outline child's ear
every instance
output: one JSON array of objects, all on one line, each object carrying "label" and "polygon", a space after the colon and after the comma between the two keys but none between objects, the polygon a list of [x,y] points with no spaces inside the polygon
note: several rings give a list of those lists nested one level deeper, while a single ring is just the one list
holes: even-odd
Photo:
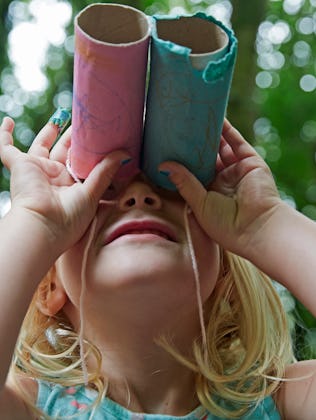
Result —
[{"label": "child's ear", "polygon": [[52,268],[45,278],[38,287],[37,291],[37,295],[36,304],[39,310],[45,315],[50,316],[54,316],[57,312],[61,310],[65,304],[67,302],[68,298],[62,285],[57,277],[55,268]]}]

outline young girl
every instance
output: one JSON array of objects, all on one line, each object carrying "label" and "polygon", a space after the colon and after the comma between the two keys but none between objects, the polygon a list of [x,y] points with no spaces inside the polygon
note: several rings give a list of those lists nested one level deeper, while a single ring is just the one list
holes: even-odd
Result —
[{"label": "young girl", "polygon": [[270,419],[315,419],[316,366],[314,361],[294,363],[286,320],[277,295],[268,278],[257,270],[255,266],[284,285],[315,314],[316,301],[314,248],[316,241],[316,225],[281,201],[267,165],[229,122],[225,121],[217,165],[217,177],[207,191],[181,164],[166,161],[159,168],[177,187],[179,193],[166,191],[150,184],[141,173],[132,179],[116,182],[115,173],[129,158],[124,151],[113,152],[98,164],[83,183],[74,183],[65,166],[70,140],[69,129],[53,148],[59,127],[50,122],[41,131],[26,155],[14,147],[12,137],[14,122],[6,116],[0,130],[0,153],[2,161],[11,173],[12,210],[0,221],[1,312],[0,324],[1,350],[1,419],[67,418],[90,419],[212,419],[225,418]]}]

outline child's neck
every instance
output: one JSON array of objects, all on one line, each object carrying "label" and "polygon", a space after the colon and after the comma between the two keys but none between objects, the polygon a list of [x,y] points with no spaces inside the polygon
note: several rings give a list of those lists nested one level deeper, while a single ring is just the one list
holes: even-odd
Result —
[{"label": "child's neck", "polygon": [[110,381],[109,392],[108,396],[121,405],[134,412],[172,415],[177,416],[185,415],[194,410],[199,404],[195,394],[195,390],[194,385],[195,381],[192,373],[187,370],[181,369],[176,369],[169,372],[158,370],[146,376],[135,372],[133,378],[126,378],[122,377]]},{"label": "child's neck", "polygon": [[94,319],[90,323],[88,315],[85,322],[86,335],[100,350],[103,358],[102,369],[104,377],[109,379],[110,384],[109,395],[113,400],[132,411],[176,415],[186,415],[199,405],[195,392],[195,378],[193,373],[187,368],[181,364],[155,341],[164,334],[166,339],[177,348],[182,355],[191,356],[192,342],[200,334],[198,318],[195,312],[181,316],[175,322],[171,323],[172,314],[167,316],[161,313],[159,317],[151,311],[144,314],[130,313],[127,319],[121,311],[120,315],[107,314]]}]

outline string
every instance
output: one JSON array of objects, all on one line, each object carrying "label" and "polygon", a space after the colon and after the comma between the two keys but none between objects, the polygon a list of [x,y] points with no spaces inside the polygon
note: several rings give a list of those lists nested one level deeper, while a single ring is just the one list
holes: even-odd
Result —
[{"label": "string", "polygon": [[82,368],[85,386],[89,385],[88,384],[88,374],[87,365],[84,354],[84,331],[85,327],[84,314],[84,297],[86,290],[86,271],[88,254],[93,240],[96,228],[97,220],[97,216],[95,216],[92,223],[87,242],[85,246],[83,255],[81,271],[81,287],[79,305],[79,312],[80,324],[79,337],[80,357],[82,364]]},{"label": "string", "polygon": [[[88,373],[87,364],[84,353],[84,331],[85,327],[84,316],[84,297],[86,290],[86,274],[87,260],[90,247],[95,233],[97,221],[97,216],[95,216],[92,222],[91,228],[89,234],[88,240],[85,246],[83,256],[81,270],[81,286],[79,304],[79,319],[80,323],[79,332],[79,342],[80,358],[82,366],[82,369],[85,386],[88,386]],[[70,162],[70,147],[67,152],[66,164],[66,168],[69,174],[73,179],[77,183],[81,183],[81,181],[72,169]]]},{"label": "string", "polygon": [[[84,296],[86,289],[86,269],[89,250],[95,233],[97,221],[97,216],[95,216],[92,223],[87,243],[84,250],[81,273],[81,288],[79,308],[80,324],[79,340],[80,352],[80,356],[82,363],[83,376],[85,385],[88,386],[88,374],[86,361],[84,355]],[[188,216],[191,212],[191,210],[186,202],[184,208],[184,222],[191,260],[194,276],[199,319],[202,337],[202,343],[204,351],[206,357],[207,343],[206,331],[203,314],[203,306],[201,294],[200,277],[194,248],[190,228]],[[68,172],[76,182],[81,182],[80,180],[72,170],[70,162],[70,149],[68,149],[66,164],[66,167]],[[102,204],[114,205],[118,201],[100,200],[99,203]]]},{"label": "string", "polygon": [[[79,308],[80,324],[79,340],[80,350],[80,356],[82,363],[83,376],[85,385],[88,386],[88,374],[86,361],[84,355],[84,329],[85,325],[84,316],[84,297],[86,289],[86,273],[88,253],[94,237],[97,223],[97,216],[95,216],[92,223],[87,242],[84,249],[81,273],[81,288]],[[188,215],[191,211],[186,202],[184,209],[184,220],[185,230],[187,238],[195,282],[197,303],[202,339],[203,348],[206,355],[207,343],[206,330],[204,322],[202,297],[201,296],[200,277],[196,257],[191,234]],[[100,200],[100,204],[107,204],[112,205],[116,203],[115,201]]]},{"label": "string", "polygon": [[[92,222],[87,242],[84,248],[81,270],[81,287],[79,303],[79,318],[80,322],[79,333],[79,342],[80,356],[82,367],[82,369],[85,386],[88,386],[88,373],[87,364],[84,352],[84,332],[85,328],[84,305],[84,298],[87,286],[87,280],[86,276],[87,270],[87,260],[89,252],[93,239],[95,235],[97,222],[97,217],[96,214]],[[71,167],[70,160],[70,147],[67,152],[66,167],[69,174],[73,179],[77,183],[82,183],[81,181],[74,172]],[[113,205],[117,203],[117,201],[104,200],[100,200],[98,204],[104,204]]]},{"label": "string", "polygon": [[[86,290],[87,281],[86,277],[87,267],[87,260],[89,252],[93,239],[95,235],[97,222],[98,221],[96,214],[92,222],[87,242],[85,246],[83,255],[81,271],[81,287],[79,305],[79,314],[80,324],[79,337],[80,357],[82,364],[82,368],[85,386],[89,385],[88,384],[88,375],[87,364],[84,355],[84,329],[85,325],[84,314],[84,298]],[[112,201],[106,200],[100,200],[98,204],[104,204],[113,205],[117,203],[116,199]]]},{"label": "string", "polygon": [[206,331],[203,314],[203,306],[201,294],[200,277],[196,257],[193,244],[189,223],[188,214],[192,212],[187,203],[186,203],[184,207],[184,218],[185,230],[187,238],[189,249],[194,275],[195,282],[197,303],[198,309],[199,319],[202,337],[202,342],[205,356],[206,354],[207,344]]}]

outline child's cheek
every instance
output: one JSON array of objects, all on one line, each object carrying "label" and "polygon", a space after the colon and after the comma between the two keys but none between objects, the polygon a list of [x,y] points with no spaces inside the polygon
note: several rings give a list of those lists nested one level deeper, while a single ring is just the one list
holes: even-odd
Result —
[{"label": "child's cheek", "polygon": [[56,264],[57,275],[62,283],[62,284],[69,299],[75,305],[79,302],[82,279],[82,258],[83,254],[81,251],[82,247],[78,245],[65,252],[57,261]]}]

